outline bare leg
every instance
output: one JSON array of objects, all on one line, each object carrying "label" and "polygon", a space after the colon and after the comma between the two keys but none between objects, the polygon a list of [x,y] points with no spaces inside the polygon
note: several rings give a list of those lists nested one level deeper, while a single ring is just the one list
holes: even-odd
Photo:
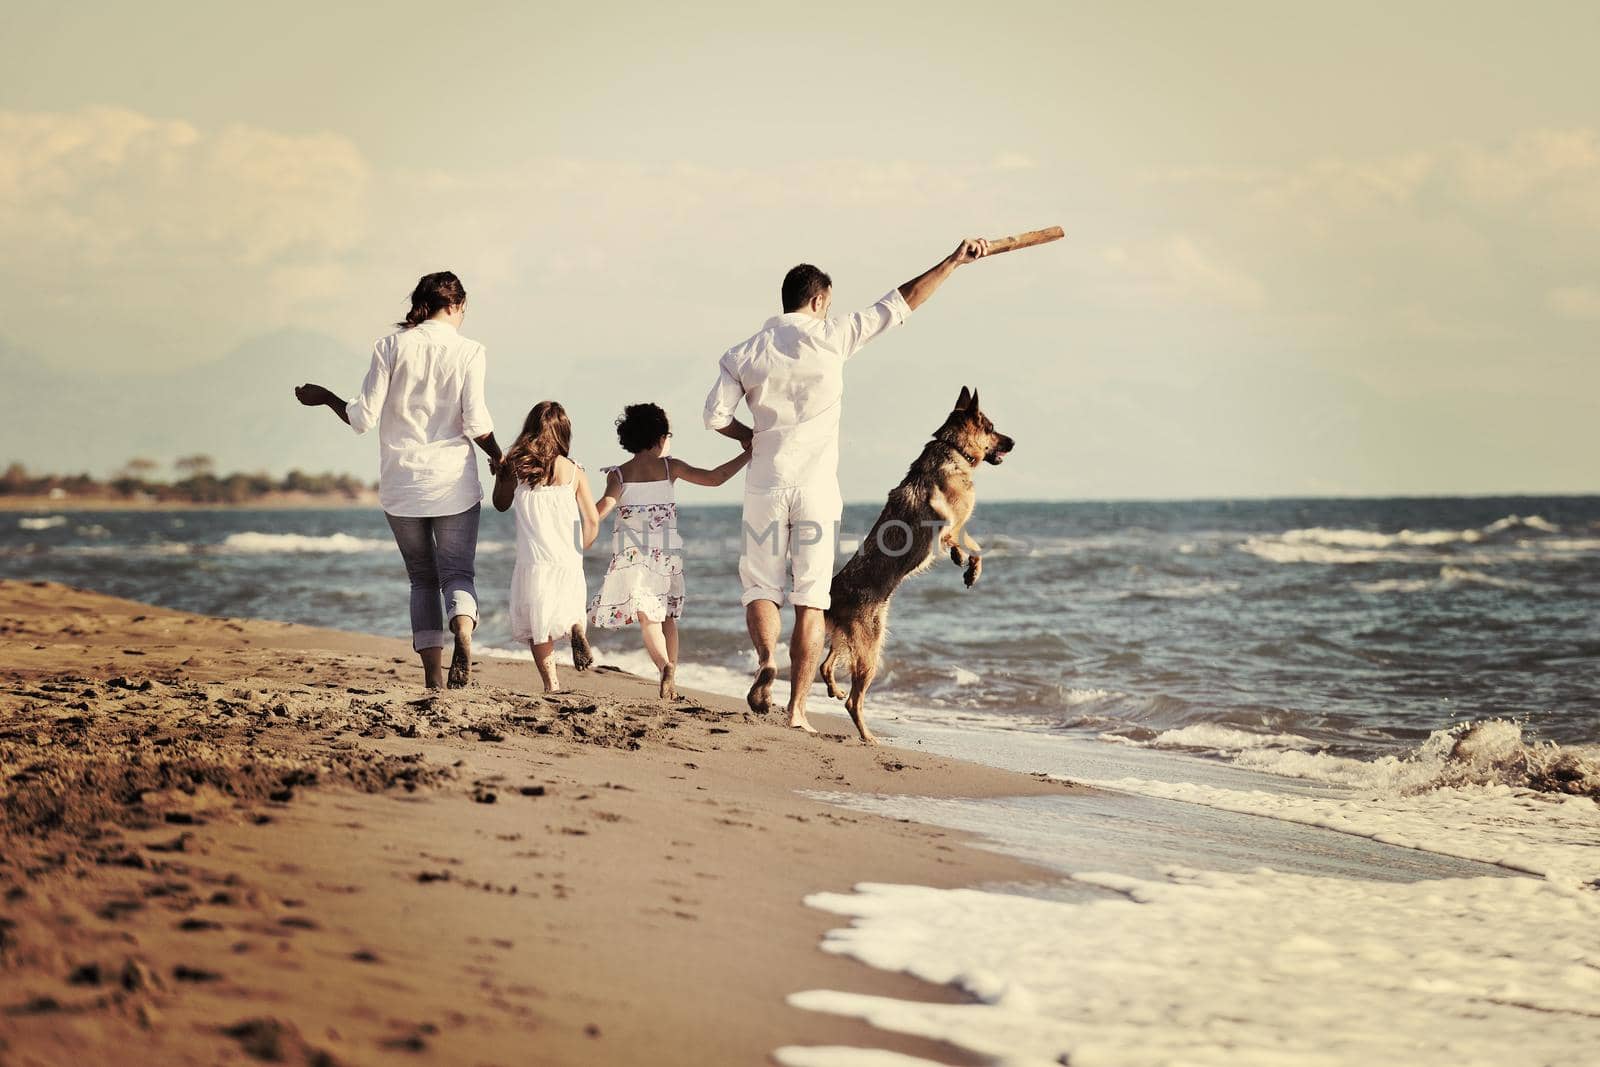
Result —
[{"label": "bare leg", "polygon": [[677,619],[669,617],[662,624],[664,634],[666,641],[666,651],[669,662],[675,666],[679,659],[679,644]]},{"label": "bare leg", "polygon": [[661,696],[672,700],[678,696],[675,686],[675,674],[679,649],[677,620],[669,617],[661,624],[665,643],[665,649],[668,662],[664,672]]},{"label": "bare leg", "polygon": [[534,642],[530,641],[530,649],[537,669],[547,693],[560,692],[554,657],[554,641]]},{"label": "bare leg", "polygon": [[758,662],[755,680],[747,696],[747,702],[753,711],[764,714],[769,709],[770,691],[776,677],[774,662],[775,649],[781,632],[781,618],[777,603],[765,600],[753,600],[746,607],[747,627]]},{"label": "bare leg", "polygon": [[811,733],[817,732],[806,720],[806,699],[813,679],[817,673],[823,639],[824,625],[823,611],[818,608],[795,605],[795,621],[790,648],[791,670],[791,689],[788,707],[790,726]]},{"label": "bare leg", "polygon": [[430,689],[442,689],[446,687],[446,673],[443,666],[443,648],[434,647],[418,651],[425,677],[425,686]]},{"label": "bare leg", "polygon": [[571,647],[574,669],[579,672],[583,672],[589,669],[593,664],[593,654],[587,639],[584,623],[575,623],[570,632]]},{"label": "bare leg", "polygon": [[658,671],[667,665],[669,661],[666,649],[662,623],[641,618],[638,620],[645,649]]},{"label": "bare leg", "polygon": [[454,651],[448,674],[448,687],[453,688],[464,688],[470,679],[472,647],[472,635],[475,628],[475,621],[471,616],[457,615],[450,620],[450,627],[454,634]]},{"label": "bare leg", "polygon": [[675,698],[673,665],[669,657],[662,623],[640,617],[639,623],[644,646],[659,674],[660,680],[659,695],[663,698]]}]

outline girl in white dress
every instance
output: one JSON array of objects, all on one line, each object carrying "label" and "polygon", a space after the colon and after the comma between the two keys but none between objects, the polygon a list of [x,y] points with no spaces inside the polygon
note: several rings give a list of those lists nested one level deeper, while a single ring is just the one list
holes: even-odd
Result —
[{"label": "girl in white dress", "polygon": [[553,656],[554,641],[571,632],[576,662],[587,660],[582,631],[586,593],[581,552],[597,537],[599,520],[591,491],[581,467],[568,458],[572,427],[560,403],[543,400],[530,411],[522,430],[498,469],[493,501],[497,510],[515,512],[517,558],[511,586],[510,609],[513,638],[527,641],[547,693],[560,691]]},{"label": "girl in white dress", "polygon": [[668,456],[671,434],[668,418],[660,406],[650,403],[629,405],[616,421],[619,442],[634,458],[608,470],[607,486],[596,511],[601,519],[615,507],[614,553],[600,590],[590,605],[590,622],[598,628],[616,628],[638,624],[645,647],[660,675],[660,696],[675,698],[675,673],[679,647],[676,621],[681,615],[685,597],[682,563],[682,542],[678,533],[674,486],[676,479],[704,486],[721,486],[749,461],[749,450],[713,469],[698,468]]}]

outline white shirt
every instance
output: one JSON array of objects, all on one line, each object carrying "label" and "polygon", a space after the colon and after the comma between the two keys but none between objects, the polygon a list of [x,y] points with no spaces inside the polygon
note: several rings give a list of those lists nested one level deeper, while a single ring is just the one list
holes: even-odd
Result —
[{"label": "white shirt", "polygon": [[715,431],[730,424],[741,398],[749,405],[754,433],[751,461],[746,472],[746,490],[767,490],[802,486],[837,485],[839,427],[842,410],[844,364],[859,348],[905,320],[911,310],[896,288],[868,309],[837,319],[822,319],[797,311],[769,318],[761,331],[721,356],[719,378],[706,400],[704,424]]},{"label": "white shirt", "polygon": [[377,340],[361,392],[347,402],[346,411],[352,430],[361,435],[378,426],[380,459],[380,505],[390,515],[413,517],[439,517],[462,513],[481,501],[482,491],[472,439],[490,433],[494,427],[484,400],[485,350],[481,344],[466,338],[447,322],[434,319]]}]

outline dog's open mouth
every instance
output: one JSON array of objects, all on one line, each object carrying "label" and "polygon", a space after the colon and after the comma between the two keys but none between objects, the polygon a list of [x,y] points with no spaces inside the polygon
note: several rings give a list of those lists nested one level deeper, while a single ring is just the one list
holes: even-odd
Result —
[{"label": "dog's open mouth", "polygon": [[1002,463],[1005,457],[1014,448],[1014,442],[1008,438],[987,452],[984,458],[987,463],[994,465],[998,465]]}]

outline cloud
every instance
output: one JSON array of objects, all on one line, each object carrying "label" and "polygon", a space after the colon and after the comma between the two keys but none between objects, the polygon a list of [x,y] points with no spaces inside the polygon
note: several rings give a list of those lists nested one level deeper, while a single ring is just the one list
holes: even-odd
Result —
[{"label": "cloud", "polygon": [[1222,261],[1187,235],[1180,234],[1137,245],[1113,245],[1104,250],[1102,259],[1115,275],[1110,289],[1125,296],[1169,305],[1191,302],[1224,305],[1245,310],[1258,307],[1264,302],[1264,287],[1258,279]]},{"label": "cloud", "polygon": [[326,134],[299,136],[235,125],[206,136],[186,122],[154,119],[126,110],[92,109],[73,114],[25,114],[0,111],[0,136],[9,150],[0,160],[0,240],[50,246],[66,257],[100,266],[132,256],[155,258],[204,250],[228,265],[260,265],[291,250],[340,251],[361,238],[368,172],[359,152],[347,140]]},{"label": "cloud", "polygon": [[[1410,394],[1434,388],[1442,376],[1483,389],[1537,389],[1558,393],[1600,385],[1568,332],[1555,332],[1554,319],[1595,320],[1597,290],[1573,281],[1591,276],[1600,248],[1600,135],[1590,128],[1536,129],[1501,140],[1455,141],[1373,156],[1330,155],[1282,167],[1176,166],[1141,175],[1163,225],[1189,239],[1191,250],[1168,240],[1159,255],[1129,250],[1126,263],[1144,264],[1144,275],[1190,276],[1189,285],[1150,286],[1144,308],[1155,313],[1174,295],[1208,290],[1237,307],[1251,307],[1256,294],[1268,294],[1249,330],[1233,331],[1223,342],[1266,358],[1289,353],[1339,364],[1386,391]],[[1508,376],[1506,367],[1526,360],[1535,351],[1549,372]],[[1196,334],[1183,343],[1202,347],[1213,339]]]},{"label": "cloud", "polygon": [[1582,321],[1600,321],[1600,286],[1590,285],[1559,286],[1546,294],[1545,306],[1556,315],[1563,318]]},{"label": "cloud", "polygon": [[1501,145],[1460,145],[1447,155],[1449,174],[1465,200],[1487,205],[1519,205],[1533,210],[1548,222],[1600,226],[1600,139],[1592,129],[1536,130]]},{"label": "cloud", "polygon": [[371,180],[368,166],[350,141],[330,134],[294,135],[235,124],[209,134],[184,121],[157,119],[122,109],[96,108],[67,114],[0,112],[0,226],[0,276],[8,293],[50,314],[13,327],[21,344],[50,355],[122,350],[127,336],[139,336],[146,349],[185,352],[189,359],[213,355],[237,340],[240,319],[266,315],[278,326],[304,309],[306,271],[328,273],[365,239]]},{"label": "cloud", "polygon": [[[293,323],[361,343],[401,309],[392,307],[416,274],[448,265],[463,272],[481,307],[522,305],[561,286],[587,314],[621,294],[668,309],[684,295],[663,293],[664,278],[686,290],[738,280],[781,248],[860,248],[864,231],[887,256],[895,251],[883,231],[896,220],[927,218],[1001,217],[1006,185],[1029,173],[1033,161],[1013,153],[955,165],[876,159],[829,159],[767,168],[666,162],[538,158],[512,165],[374,168],[351,139],[328,133],[293,133],[236,124],[213,130],[122,109],[95,108],[69,113],[0,112],[0,279],[10,297],[51,312],[49,318],[14,326],[14,341],[49,358],[91,360],[138,335],[146,357],[167,366],[209,358],[263,332]],[[961,236],[957,220],[938,243]],[[576,328],[560,341],[575,344],[583,332]]]}]

